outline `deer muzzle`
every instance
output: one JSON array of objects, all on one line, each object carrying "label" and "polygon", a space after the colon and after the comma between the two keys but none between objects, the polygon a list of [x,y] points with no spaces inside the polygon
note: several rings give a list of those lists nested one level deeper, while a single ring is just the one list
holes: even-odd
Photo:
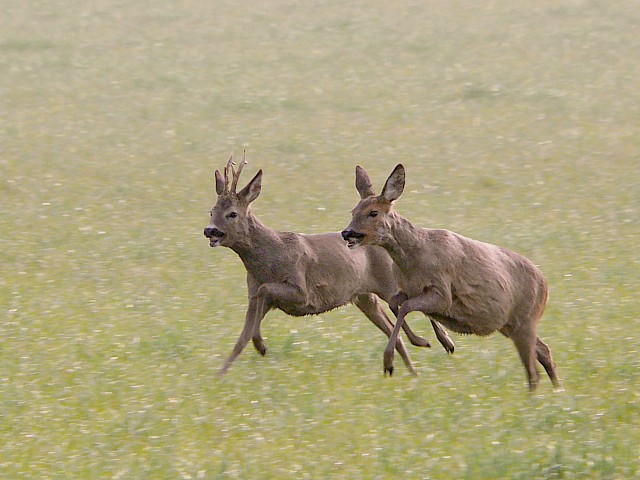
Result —
[{"label": "deer muzzle", "polygon": [[342,238],[346,241],[349,248],[353,248],[360,244],[365,237],[365,234],[357,232],[350,229],[348,229],[341,232]]},{"label": "deer muzzle", "polygon": [[204,236],[208,238],[210,243],[210,246],[213,247],[219,246],[222,240],[225,236],[225,233],[217,228],[209,226],[204,229]]}]

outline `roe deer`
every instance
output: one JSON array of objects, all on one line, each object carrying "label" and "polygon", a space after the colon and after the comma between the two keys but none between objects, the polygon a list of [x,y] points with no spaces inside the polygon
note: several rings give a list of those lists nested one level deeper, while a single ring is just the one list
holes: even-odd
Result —
[{"label": "roe deer", "polygon": [[397,312],[397,321],[384,353],[384,373],[393,374],[393,346],[407,313],[420,311],[453,331],[466,334],[488,335],[497,330],[514,342],[526,370],[530,390],[534,390],[539,382],[536,359],[542,364],[555,387],[560,387],[550,350],[537,335],[538,322],[543,313],[548,297],[547,283],[541,271],[525,257],[500,247],[471,239],[447,230],[419,228],[393,210],[393,203],[402,194],[405,183],[405,169],[399,163],[388,178],[380,195],[376,196],[368,176],[362,167],[356,166],[356,186],[361,198],[352,212],[352,221],[342,234],[350,249],[359,245],[380,245],[388,251],[394,262],[394,272],[401,290],[390,303]]},{"label": "roe deer", "polygon": [[[223,246],[231,248],[239,255],[247,270],[248,306],[244,328],[230,356],[218,373],[223,375],[251,338],[257,351],[264,356],[266,347],[260,332],[261,321],[269,310],[276,308],[294,316],[319,314],[352,302],[387,336],[391,335],[393,324],[384,312],[378,296],[388,302],[398,288],[392,272],[392,260],[381,247],[369,247],[354,251],[347,248],[339,232],[309,235],[276,231],[266,226],[251,213],[250,204],[260,195],[262,170],[240,191],[236,193],[237,181],[246,162],[245,155],[236,172],[231,156],[222,174],[215,170],[217,201],[211,212],[211,220],[204,232],[212,247]],[[434,321],[433,326],[438,339],[449,353],[453,352],[454,344],[442,327]],[[397,349],[408,369],[416,374],[401,338],[396,334],[392,347]],[[405,332],[413,345],[426,347],[431,346],[425,339],[414,334],[405,324]]]}]

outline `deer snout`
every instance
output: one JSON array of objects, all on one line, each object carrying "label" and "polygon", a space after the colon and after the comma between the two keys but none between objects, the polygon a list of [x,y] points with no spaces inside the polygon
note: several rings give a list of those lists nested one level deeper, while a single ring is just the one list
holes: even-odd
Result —
[{"label": "deer snout", "polygon": [[341,232],[342,238],[346,241],[347,241],[352,238],[354,238],[359,239],[364,238],[365,235],[363,234],[350,229],[346,229]]},{"label": "deer snout", "polygon": [[351,229],[347,229],[341,232],[342,238],[347,242],[347,246],[350,248],[357,246],[364,238],[365,234],[357,232]]},{"label": "deer snout", "polygon": [[219,246],[225,235],[225,233],[217,228],[209,226],[204,229],[204,236],[208,238],[210,242],[210,247],[214,247]]},{"label": "deer snout", "polygon": [[218,237],[222,237],[226,234],[225,233],[215,227],[206,227],[204,230],[204,236],[208,238]]}]

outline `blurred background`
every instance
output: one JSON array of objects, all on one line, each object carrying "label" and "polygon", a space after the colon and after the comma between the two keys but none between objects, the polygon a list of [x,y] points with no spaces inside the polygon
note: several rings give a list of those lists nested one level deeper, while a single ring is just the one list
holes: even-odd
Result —
[{"label": "blurred background", "polygon": [[[290,2],[170,1],[10,1],[3,2],[0,23],[0,255],[2,266],[0,281],[0,475],[5,478],[410,478],[631,478],[640,472],[639,290],[640,120],[640,10],[638,2],[560,1]],[[263,187],[253,212],[274,229],[310,233],[342,230],[355,203],[354,165],[364,165],[378,189],[398,161],[407,166],[407,188],[396,209],[419,226],[449,229],[520,252],[540,266],[550,282],[551,298],[538,332],[553,351],[565,392],[554,392],[545,375],[536,394],[527,395],[524,372],[512,343],[498,334],[487,339],[451,334],[458,347],[451,358],[436,343],[427,320],[416,313],[408,321],[435,344],[431,350],[409,349],[420,376],[414,378],[399,367],[393,379],[382,376],[382,354],[387,339],[351,305],[317,317],[294,318],[272,311],[262,325],[269,351],[263,359],[249,345],[222,381],[214,376],[241,331],[247,302],[244,267],[230,249],[211,250],[201,233],[215,199],[213,172],[246,147],[249,161],[241,185],[262,167]]]}]

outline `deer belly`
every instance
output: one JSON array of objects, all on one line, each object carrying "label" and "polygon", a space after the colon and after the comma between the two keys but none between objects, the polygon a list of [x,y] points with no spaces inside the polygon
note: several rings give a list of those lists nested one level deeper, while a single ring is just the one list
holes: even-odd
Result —
[{"label": "deer belly", "polygon": [[276,303],[276,307],[288,314],[294,316],[300,316],[320,314],[345,305],[350,301],[349,291],[347,289],[341,290],[336,289],[335,285],[324,284],[322,285],[316,285],[315,288],[308,288],[306,294],[306,298],[304,302],[296,303]]},{"label": "deer belly", "polygon": [[438,314],[430,314],[427,315],[434,320],[436,320],[448,329],[461,334],[473,334],[481,336],[486,336],[491,334],[497,330],[493,322],[488,321],[484,321],[481,319],[467,319],[460,317],[456,317]]},{"label": "deer belly", "polygon": [[289,304],[283,305],[276,305],[278,309],[282,310],[284,312],[289,315],[294,316],[300,316],[315,315],[323,313],[338,307],[343,306],[346,302],[342,304],[320,305],[307,304],[305,305],[293,305]]},{"label": "deer belly", "polygon": [[453,289],[452,305],[446,313],[457,325],[451,328],[460,333],[471,333],[482,336],[488,335],[501,328],[508,320],[512,302],[508,294],[502,290],[496,290],[492,292],[476,287],[463,290]]}]

